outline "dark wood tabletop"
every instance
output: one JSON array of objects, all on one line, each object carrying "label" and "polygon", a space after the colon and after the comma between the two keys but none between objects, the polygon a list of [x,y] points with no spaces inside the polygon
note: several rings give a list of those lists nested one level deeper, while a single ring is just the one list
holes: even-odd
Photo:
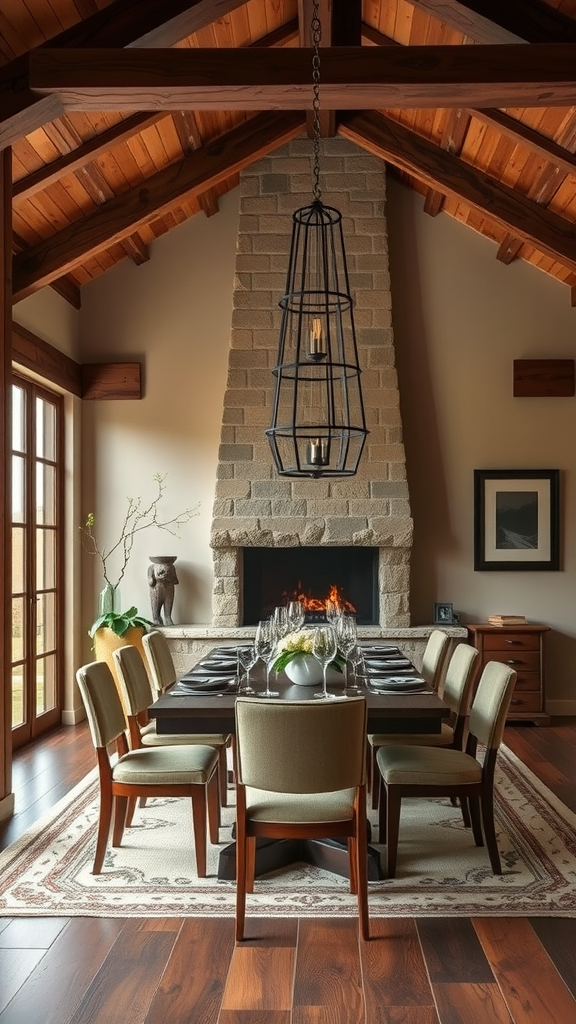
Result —
[{"label": "dark wood tabletop", "polygon": [[[149,716],[155,719],[158,733],[233,733],[235,724],[234,710],[237,693],[230,691],[223,694],[181,695],[176,696],[167,691],[149,708]],[[433,733],[440,732],[442,720],[448,717],[449,709],[431,688],[425,692],[389,694],[375,694],[364,691],[368,709],[368,732]],[[272,688],[278,690],[282,699],[289,701],[311,699],[319,687],[293,685],[281,671]],[[252,670],[251,678],[254,689],[263,689],[265,684],[263,671],[259,667]],[[329,691],[335,693],[342,692],[338,686],[328,686]]]}]

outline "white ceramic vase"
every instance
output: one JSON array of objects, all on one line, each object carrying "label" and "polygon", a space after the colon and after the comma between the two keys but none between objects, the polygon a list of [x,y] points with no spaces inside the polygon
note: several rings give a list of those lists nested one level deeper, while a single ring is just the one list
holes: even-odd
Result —
[{"label": "white ceramic vase", "polygon": [[[284,671],[289,680],[294,684],[306,686],[322,685],[323,681],[322,667],[319,661],[311,654],[299,654],[286,665]],[[329,665],[327,672],[327,683],[343,683],[343,674]]]}]

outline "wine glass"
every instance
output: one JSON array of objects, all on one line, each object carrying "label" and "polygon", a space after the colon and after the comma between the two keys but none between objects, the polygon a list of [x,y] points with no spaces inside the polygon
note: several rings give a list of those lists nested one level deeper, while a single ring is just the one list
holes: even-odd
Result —
[{"label": "wine glass", "polygon": [[276,639],[273,621],[269,619],[259,621],[256,631],[254,647],[258,658],[264,661],[266,668],[266,689],[263,691],[258,691],[256,696],[269,697],[279,696],[279,691],[272,691],[270,688],[270,672],[275,655],[276,645]]},{"label": "wine glass", "polygon": [[325,611],[327,622],[335,627],[339,614],[339,609],[336,601],[331,599],[327,599],[325,603]]},{"label": "wine glass", "polygon": [[354,676],[354,683],[348,687],[349,691],[355,694],[360,693],[363,688],[367,688],[366,672],[366,668],[364,660],[364,651],[361,645],[357,643],[352,649],[350,656],[353,668]]},{"label": "wine glass", "polygon": [[338,646],[339,650],[343,653],[345,661],[344,669],[345,677],[345,689],[348,689],[348,658],[357,643],[357,629],[356,620],[354,616],[348,613],[344,613],[337,619],[336,631]]},{"label": "wine glass", "polygon": [[335,632],[331,624],[318,626],[315,631],[313,642],[313,654],[320,663],[322,667],[323,675],[323,692],[313,694],[315,698],[334,698],[335,695],[327,692],[327,670],[328,666],[335,656],[337,652],[337,642]]},{"label": "wine glass", "polygon": [[299,629],[304,625],[305,619],[305,612],[302,604],[300,600],[291,600],[287,606],[287,617],[290,627],[290,629],[294,631]]},{"label": "wine glass", "polygon": [[258,660],[258,655],[253,645],[239,647],[237,652],[238,656],[238,662],[246,674],[246,683],[242,686],[240,682],[240,670],[239,673],[239,681],[238,692],[245,695],[254,695],[256,692],[251,685],[250,678],[250,672]]},{"label": "wine glass", "polygon": [[276,606],[273,617],[275,637],[276,641],[287,635],[290,630],[290,625],[288,619],[287,610],[286,606]]}]

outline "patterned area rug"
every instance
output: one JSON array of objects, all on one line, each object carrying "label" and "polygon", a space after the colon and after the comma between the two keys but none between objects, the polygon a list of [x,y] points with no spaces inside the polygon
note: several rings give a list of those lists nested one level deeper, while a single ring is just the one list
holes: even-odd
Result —
[{"label": "patterned area rug", "polygon": [[[470,831],[463,828],[460,812],[444,800],[409,799],[403,802],[397,878],[369,883],[369,900],[371,916],[576,916],[576,817],[508,750],[502,747],[497,771],[496,802],[498,839],[504,874],[493,877],[485,848],[475,848]],[[43,820],[0,856],[0,916],[234,916],[235,885],[216,881],[219,847],[209,847],[209,877],[201,881],[196,877],[191,841],[191,817],[189,800],[156,799],[136,812],[135,825],[126,832],[122,848],[108,852],[101,876],[91,876],[98,810],[98,785],[93,771]],[[356,899],[348,893],[346,879],[309,865],[298,864],[256,879],[255,893],[248,896],[248,912],[259,916],[340,917],[356,916]],[[230,841],[234,807],[225,808],[221,846]]]}]

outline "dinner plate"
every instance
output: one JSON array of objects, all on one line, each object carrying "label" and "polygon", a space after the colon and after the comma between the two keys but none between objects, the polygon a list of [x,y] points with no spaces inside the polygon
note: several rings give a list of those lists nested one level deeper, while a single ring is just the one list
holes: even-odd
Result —
[{"label": "dinner plate", "polygon": [[237,665],[237,660],[214,660],[201,661],[198,668],[205,673],[212,674],[218,674],[220,673],[227,674],[236,669]]},{"label": "dinner plate", "polygon": [[397,646],[389,645],[371,645],[367,646],[362,646],[363,653],[373,654],[382,657],[390,657],[399,654],[400,650]]},{"label": "dinner plate", "polygon": [[426,691],[426,685],[423,678],[413,677],[401,677],[371,678],[369,683],[370,687],[379,691],[401,692],[422,691]]},{"label": "dinner plate", "polygon": [[365,663],[369,668],[373,668],[385,670],[395,670],[401,668],[410,668],[411,664],[409,660],[404,658],[387,659],[377,658],[365,658]]}]

